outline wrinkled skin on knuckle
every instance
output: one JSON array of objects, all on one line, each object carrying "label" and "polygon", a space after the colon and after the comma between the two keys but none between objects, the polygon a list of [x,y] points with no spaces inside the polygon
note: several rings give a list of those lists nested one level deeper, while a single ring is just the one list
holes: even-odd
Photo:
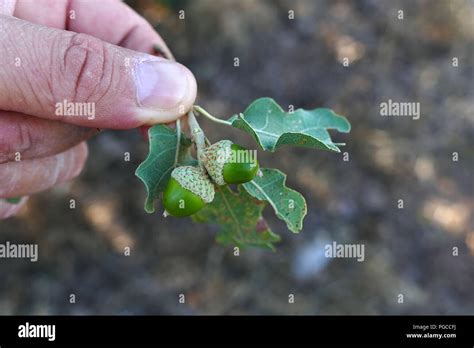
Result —
[{"label": "wrinkled skin on knuckle", "polygon": [[111,56],[106,48],[106,43],[94,37],[85,34],[77,33],[68,37],[60,36],[58,46],[61,47],[56,57],[56,64],[58,68],[53,70],[52,87],[56,102],[61,102],[66,99],[69,102],[96,102],[112,89],[113,56]]},{"label": "wrinkled skin on knuckle", "polygon": [[19,122],[8,128],[10,128],[0,139],[0,163],[8,162],[9,161],[13,161],[18,153],[21,157],[21,154],[31,149],[33,145],[31,131],[26,125],[21,122]]},{"label": "wrinkled skin on knuckle", "polygon": [[16,196],[21,196],[33,194],[50,188],[57,184],[71,180],[79,175],[85,164],[88,153],[86,143],[82,143],[73,148],[57,155],[41,159],[29,160],[18,162],[11,162],[0,164],[0,198]]},{"label": "wrinkled skin on knuckle", "polygon": [[[17,19],[0,15],[0,61],[7,69],[0,69],[0,90],[14,90],[18,93],[0,93],[0,108],[9,110],[8,109],[20,111],[22,105],[28,106],[34,103],[40,107],[44,107],[39,97],[43,92],[47,95],[49,90],[47,83],[43,83],[42,60],[35,60],[38,50],[45,44],[36,37],[42,29],[34,31],[31,23],[25,22],[21,22]],[[18,38],[24,38],[19,43]]]}]

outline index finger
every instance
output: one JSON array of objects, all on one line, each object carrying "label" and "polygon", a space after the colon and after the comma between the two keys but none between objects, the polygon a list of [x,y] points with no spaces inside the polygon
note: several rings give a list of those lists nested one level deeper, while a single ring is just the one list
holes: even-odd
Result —
[{"label": "index finger", "polygon": [[59,29],[63,29],[88,34],[110,43],[134,50],[147,53],[153,53],[153,46],[158,45],[167,56],[172,56],[170,51],[164,41],[147,21],[125,4],[117,0],[97,0],[93,1],[75,0],[17,0],[13,15],[19,18],[38,24]]}]

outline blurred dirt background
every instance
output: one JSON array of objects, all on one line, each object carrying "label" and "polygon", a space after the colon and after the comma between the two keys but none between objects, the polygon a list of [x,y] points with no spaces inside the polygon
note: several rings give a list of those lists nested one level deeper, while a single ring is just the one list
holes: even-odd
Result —
[{"label": "blurred dirt background", "polygon": [[[235,257],[230,249],[214,244],[215,226],[197,225],[186,219],[163,219],[159,214],[148,215],[142,210],[146,191],[133,172],[146,155],[147,145],[136,131],[105,131],[90,142],[90,156],[86,170],[78,180],[32,198],[19,217],[0,222],[0,242],[39,243],[39,261],[33,264],[27,260],[0,260],[0,314],[474,314],[474,216],[473,212],[474,126],[473,58],[474,48],[474,1],[392,1],[285,1],[241,0],[150,1],[138,0],[128,2],[157,28],[178,59],[192,69],[199,83],[198,103],[217,116],[226,117],[243,110],[255,97],[271,96],[282,105],[309,108],[327,106],[348,117],[354,127],[349,136],[336,135],[336,141],[347,141],[348,162],[339,154],[303,149],[282,148],[276,155],[259,152],[261,166],[276,167],[288,173],[288,185],[304,193],[309,209],[301,234],[293,235],[268,207],[265,216],[282,239],[275,253],[250,249]],[[388,100],[421,102],[421,119],[379,116],[379,104]],[[364,243],[366,260],[324,258],[325,243]],[[202,120],[202,125],[212,141],[227,137],[245,145],[253,144],[249,136]],[[178,302],[179,293],[187,296],[185,305]],[[131,256],[123,256],[125,246],[131,246]],[[295,294],[295,304],[288,304],[288,294]],[[131,152],[131,162],[124,161],[124,152]],[[69,294],[76,294],[76,304],[69,303]],[[70,199],[76,199],[76,209],[69,209]],[[350,59],[349,67],[342,66],[344,56]],[[398,199],[403,199],[404,209],[397,209]],[[399,9],[404,11],[404,20],[397,19]],[[289,11],[294,10],[295,20],[288,20]],[[233,66],[235,56],[240,59],[240,67]],[[184,10],[185,20],[178,19],[180,10]],[[453,67],[453,58],[458,57],[459,67]],[[459,256],[453,256],[453,248],[458,248]],[[452,161],[454,151],[460,160]],[[398,303],[400,293],[405,303]]]}]

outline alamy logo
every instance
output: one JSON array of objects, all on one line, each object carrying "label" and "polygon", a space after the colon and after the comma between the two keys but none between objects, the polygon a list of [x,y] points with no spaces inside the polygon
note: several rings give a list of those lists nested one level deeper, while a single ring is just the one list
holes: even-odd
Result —
[{"label": "alamy logo", "polygon": [[23,325],[19,325],[18,330],[18,338],[46,338],[50,341],[55,341],[55,325],[42,325],[30,324],[27,322]]},{"label": "alamy logo", "polygon": [[242,149],[236,150],[229,148],[219,150],[217,156],[216,161],[223,163],[223,162],[230,163],[242,163],[257,164],[257,151],[255,150]]},{"label": "alamy logo", "polygon": [[356,258],[358,262],[363,262],[365,259],[365,248],[364,244],[339,244],[335,241],[331,244],[325,244],[325,257],[330,258]]},{"label": "alamy logo", "polygon": [[390,98],[389,100],[380,104],[380,116],[403,116],[412,117],[413,120],[418,120],[420,117],[420,102],[402,102],[392,101]]},{"label": "alamy logo", "polygon": [[78,116],[87,117],[88,120],[92,120],[95,119],[95,103],[91,102],[69,102],[66,100],[64,100],[55,104],[55,109],[56,107],[55,114],[58,116]]},{"label": "alamy logo", "polygon": [[32,262],[36,262],[38,259],[38,244],[13,244],[8,241],[5,243],[0,245],[0,258],[28,258]]}]

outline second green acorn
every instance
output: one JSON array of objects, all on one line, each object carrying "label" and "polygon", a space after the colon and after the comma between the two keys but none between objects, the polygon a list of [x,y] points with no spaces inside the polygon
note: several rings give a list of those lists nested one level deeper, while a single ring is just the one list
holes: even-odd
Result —
[{"label": "second green acorn", "polygon": [[256,156],[255,151],[249,150],[239,145],[233,143],[229,140],[222,140],[207,147],[204,151],[202,161],[210,177],[216,184],[221,186],[227,184],[241,184],[252,180],[259,171],[259,165]]}]

